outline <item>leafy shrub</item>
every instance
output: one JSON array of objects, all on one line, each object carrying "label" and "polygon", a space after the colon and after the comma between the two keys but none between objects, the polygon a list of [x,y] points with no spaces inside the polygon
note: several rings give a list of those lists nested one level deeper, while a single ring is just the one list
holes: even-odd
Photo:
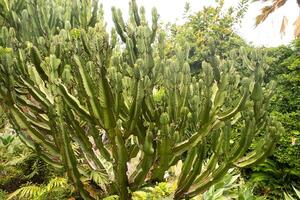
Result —
[{"label": "leafy shrub", "polygon": [[289,166],[270,159],[267,160],[267,161],[253,168],[251,172],[247,172],[250,176],[249,182],[253,185],[255,194],[262,196],[265,196],[271,199],[283,199],[285,192],[292,192],[293,190],[292,186],[300,184],[299,176],[300,178],[300,171],[296,170],[296,169]]},{"label": "leafy shrub", "polygon": [[297,170],[300,170],[300,120],[300,70],[300,60],[299,56],[300,50],[300,40],[297,39],[288,47],[283,46],[276,48],[267,49],[269,56],[269,62],[270,68],[268,69],[266,78],[269,80],[277,80],[277,87],[269,109],[273,111],[273,116],[277,118],[283,125],[286,131],[281,136],[280,140],[274,152],[274,156],[277,161],[293,167]]}]

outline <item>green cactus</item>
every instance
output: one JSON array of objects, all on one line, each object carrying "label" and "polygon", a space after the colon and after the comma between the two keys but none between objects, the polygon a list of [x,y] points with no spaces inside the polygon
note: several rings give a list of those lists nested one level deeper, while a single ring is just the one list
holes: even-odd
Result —
[{"label": "green cactus", "polygon": [[[174,55],[166,55],[164,51],[166,34],[158,27],[158,12],[153,8],[151,27],[146,21],[144,8],[138,9],[135,0],[130,2],[130,19],[126,24],[119,9],[112,8],[115,29],[110,36],[106,33],[101,10],[95,1],[55,1],[49,0],[41,1],[31,0],[25,4],[20,0],[11,0],[1,11],[1,19],[4,25],[0,33],[0,97],[2,110],[7,111],[7,117],[23,142],[38,153],[40,157],[52,166],[67,173],[70,181],[84,199],[98,199],[86,190],[80,180],[87,174],[83,173],[82,167],[100,171],[109,178],[110,193],[119,195],[120,199],[129,200],[132,192],[138,189],[148,182],[163,181],[165,172],[181,159],[184,163],[173,199],[191,198],[204,191],[223,177],[231,167],[247,167],[263,160],[272,151],[278,134],[282,130],[281,125],[269,118],[266,111],[271,92],[263,81],[263,55],[243,49],[238,52],[232,52],[228,60],[221,60],[213,55],[208,62],[203,62],[201,71],[193,78],[188,64],[189,46],[177,46]],[[266,138],[253,150],[249,152],[250,145],[254,136],[263,131]],[[246,61],[241,63],[249,68],[248,77],[244,77],[235,67],[241,64],[237,57]],[[79,150],[75,152],[71,144],[79,145]],[[25,19],[32,19],[32,23],[28,23]],[[117,33],[122,41],[117,41]],[[126,48],[118,48],[122,43]]]}]

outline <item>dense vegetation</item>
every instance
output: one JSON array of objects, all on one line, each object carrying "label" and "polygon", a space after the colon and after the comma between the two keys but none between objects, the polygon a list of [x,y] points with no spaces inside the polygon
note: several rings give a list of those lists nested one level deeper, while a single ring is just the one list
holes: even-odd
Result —
[{"label": "dense vegetation", "polygon": [[236,34],[233,27],[238,24],[247,8],[247,1],[243,1],[236,7],[223,12],[223,1],[216,7],[207,7],[195,14],[187,16],[187,22],[182,26],[173,25],[166,29],[158,24],[159,16],[156,10],[152,9],[152,23],[146,20],[144,7],[139,8],[134,0],[130,1],[129,20],[125,22],[120,9],[112,8],[115,28],[107,34],[101,6],[95,1],[12,0],[0,2],[0,79],[1,125],[0,160],[0,198],[8,193],[8,199],[160,199],[166,198],[173,199],[232,199],[294,198],[298,192],[300,163],[299,158],[299,79],[299,40],[291,46],[271,49],[251,47]]}]

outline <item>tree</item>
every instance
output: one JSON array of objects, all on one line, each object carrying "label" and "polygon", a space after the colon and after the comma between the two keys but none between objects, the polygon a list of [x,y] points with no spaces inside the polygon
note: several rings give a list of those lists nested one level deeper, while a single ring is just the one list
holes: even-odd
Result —
[{"label": "tree", "polygon": [[[231,167],[246,167],[260,162],[272,151],[279,133],[282,129],[281,125],[269,117],[267,110],[268,103],[272,95],[272,84],[266,85],[263,81],[264,57],[258,52],[251,52],[243,48],[236,52],[232,52],[226,61],[215,57],[215,63],[202,62],[202,68],[197,77],[192,77],[188,60],[189,46],[177,46],[174,55],[167,56],[165,52],[165,34],[157,25],[158,15],[155,9],[152,10],[152,26],[146,21],[144,8],[138,8],[134,0],[130,1],[130,20],[125,24],[120,9],[112,8],[115,27],[110,36],[106,32],[101,12],[96,1],[42,1],[30,0],[20,12],[13,10],[22,0],[9,1],[9,9],[2,11],[1,16],[7,16],[12,12],[13,18],[2,18],[5,25],[0,32],[1,57],[0,64],[0,93],[1,105],[22,141],[36,152],[44,160],[56,169],[68,174],[69,180],[84,199],[95,199],[95,193],[88,192],[81,181],[86,175],[86,171],[98,171],[111,182],[107,185],[110,193],[118,194],[121,200],[130,199],[131,193],[147,183],[164,180],[164,174],[172,166],[182,159],[184,163],[173,199],[191,198],[204,191],[224,176]],[[265,133],[265,137],[253,151],[248,150],[253,137],[260,132]],[[249,77],[242,77],[234,66],[241,65],[248,69]],[[237,122],[242,126],[238,135],[232,133],[231,129]],[[117,43],[117,33],[121,41]]]},{"label": "tree", "polygon": [[[224,59],[228,57],[230,51],[237,49],[241,46],[247,46],[246,42],[239,36],[235,33],[235,27],[238,26],[248,7],[248,0],[242,0],[237,6],[229,8],[225,10],[224,5],[224,1],[219,1],[216,7],[212,6],[206,7],[194,14],[186,14],[187,22],[182,25],[171,25],[171,31],[172,35],[170,39],[177,42],[171,42],[171,44],[176,44],[185,45],[187,42],[190,48],[189,53],[189,62],[192,71],[199,71],[202,61],[211,62],[211,57],[218,56],[222,59]],[[175,47],[169,47],[171,52]]]}]

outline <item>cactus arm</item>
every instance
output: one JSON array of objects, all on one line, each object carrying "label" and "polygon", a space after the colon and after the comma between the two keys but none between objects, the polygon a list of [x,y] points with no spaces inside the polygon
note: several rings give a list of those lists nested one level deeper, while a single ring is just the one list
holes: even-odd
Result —
[{"label": "cactus arm", "polygon": [[[222,144],[218,143],[215,151],[211,156],[206,167],[206,170],[202,172],[200,176],[195,179],[194,183],[196,184],[200,183],[204,180],[212,173],[213,173],[216,168],[216,166],[218,162],[219,152],[220,154],[221,149],[221,145]],[[232,162],[228,162],[226,163],[230,163]]]},{"label": "cactus arm", "polygon": [[98,3],[100,3],[96,0],[93,0],[93,8],[92,15],[89,21],[88,26],[89,27],[94,27],[97,21],[98,9]]},{"label": "cactus arm", "polygon": [[241,157],[247,150],[251,143],[252,139],[253,136],[255,132],[254,127],[255,129],[254,125],[255,125],[253,120],[248,120],[248,123],[247,121],[244,129],[243,129],[241,137],[239,141],[239,142],[236,143],[231,152],[234,152],[229,154],[229,159],[230,161],[234,161],[236,159]]},{"label": "cactus arm", "polygon": [[125,137],[128,137],[133,130],[135,125],[136,125],[136,121],[138,113],[142,104],[142,97],[143,95],[141,82],[140,81],[136,79],[135,82],[134,87],[134,91],[133,102],[131,106],[130,105],[129,117],[127,121],[127,127],[128,127],[126,132],[125,133]]},{"label": "cactus arm", "polygon": [[113,132],[108,134],[114,137],[115,141],[114,147],[113,147],[115,151],[114,156],[116,163],[115,170],[115,174],[117,177],[117,182],[120,200],[125,200],[130,199],[130,195],[128,192],[129,187],[129,183],[128,178],[126,173],[127,171],[127,165],[128,157],[125,145],[125,141],[122,137],[121,132],[116,128],[113,130],[109,130]]},{"label": "cactus arm", "polygon": [[158,16],[159,18],[156,8],[153,8],[152,11],[152,30],[150,43],[153,43],[156,37],[157,27],[158,29],[157,21],[158,23]]},{"label": "cactus arm", "polygon": [[239,112],[242,107],[243,107],[246,102],[246,101],[248,98],[249,94],[248,89],[245,89],[242,97],[237,105],[231,110],[230,110],[228,114],[221,114],[218,118],[219,120],[224,121],[225,121],[231,118]]},{"label": "cactus arm", "polygon": [[61,93],[65,101],[70,107],[76,111],[77,111],[78,114],[83,117],[89,121],[91,121],[91,117],[89,112],[83,107],[85,106],[80,105],[80,102],[73,96],[68,92],[66,87],[62,84],[60,84],[59,87]]},{"label": "cactus arm", "polygon": [[164,177],[165,171],[167,171],[169,167],[169,161],[172,156],[171,148],[170,133],[170,124],[169,126],[170,121],[168,113],[162,113],[160,117],[160,123],[161,129],[158,136],[157,149],[157,154],[159,157],[158,165],[154,167],[153,172],[152,178],[158,181],[163,181]]},{"label": "cactus arm", "polygon": [[153,138],[153,134],[151,130],[148,130],[146,134],[145,142],[143,146],[143,153],[144,153],[143,157],[138,166],[137,169],[130,178],[130,180],[133,180],[131,185],[131,189],[134,190],[139,188],[139,187],[143,182],[149,171],[152,166],[152,164],[154,157]]},{"label": "cactus arm", "polygon": [[80,76],[84,88],[85,94],[86,92],[88,102],[90,105],[91,109],[90,111],[97,120],[97,121],[101,121],[100,122],[103,127],[103,123],[101,120],[101,112],[99,103],[96,99],[94,93],[92,84],[88,74],[82,65],[78,56],[76,54],[74,57],[74,60],[79,70]]},{"label": "cactus arm", "polygon": [[31,127],[31,126],[27,120],[25,115],[15,106],[11,108],[11,111],[15,121],[16,121],[18,125],[22,131],[26,131],[32,138],[34,140],[41,144],[47,149],[51,152],[57,155],[59,154],[57,149],[54,145],[47,141],[45,139],[38,131]]},{"label": "cactus arm", "polygon": [[236,166],[241,168],[244,167],[248,167],[260,162],[265,159],[265,158],[271,154],[276,144],[277,137],[275,133],[279,130],[280,132],[282,131],[282,127],[278,125],[278,126],[270,128],[270,132],[268,137],[274,138],[276,139],[270,140],[265,140],[267,141],[262,140],[258,146],[251,152],[249,153],[245,156],[239,159],[234,163],[235,165]]},{"label": "cactus arm", "polygon": [[114,106],[114,97],[112,93],[111,86],[110,86],[106,76],[106,72],[104,67],[101,67],[101,78],[99,88],[99,99],[100,105],[103,111],[103,118],[104,128],[106,129],[110,129],[115,127],[116,125],[116,119],[114,115],[115,111],[113,110]]},{"label": "cactus arm", "polygon": [[115,25],[116,30],[120,37],[123,42],[126,43],[126,37],[124,33],[125,32],[124,27],[120,22],[121,21],[119,17],[117,9],[114,7],[113,6],[111,10],[112,12],[112,18]]},{"label": "cactus arm", "polygon": [[192,167],[196,154],[197,150],[195,146],[194,148],[191,148],[188,152],[186,159],[184,162],[180,175],[178,179],[179,186],[180,188],[180,185],[184,182]]},{"label": "cactus arm", "polygon": [[224,176],[226,172],[230,169],[231,165],[230,163],[226,164],[225,164],[219,167],[218,168],[213,174],[204,180],[199,186],[185,194],[184,195],[185,198],[190,198],[194,197],[199,194],[203,193],[208,188],[219,181]]},{"label": "cactus arm", "polygon": [[85,51],[88,55],[89,56],[91,56],[91,51],[87,43],[87,37],[85,32],[83,30],[80,35],[81,40],[83,45],[83,47]]},{"label": "cactus arm", "polygon": [[190,187],[195,180],[196,176],[197,177],[201,170],[203,161],[204,159],[204,145],[202,144],[198,149],[197,156],[195,159],[192,170],[191,169],[190,173],[183,182],[179,181],[178,182],[179,186],[178,184],[176,191],[174,195],[174,199],[175,199],[182,196],[183,194],[187,192]]},{"label": "cactus arm", "polygon": [[131,0],[130,5],[131,5],[130,8],[133,14],[134,20],[137,26],[140,26],[141,25],[141,21],[138,11],[138,7],[136,1],[137,0]]},{"label": "cactus arm", "polygon": [[64,164],[67,169],[67,173],[74,183],[75,187],[79,192],[81,196],[84,200],[91,200],[93,199],[84,188],[83,185],[80,180],[80,175],[77,167],[76,166],[77,164],[75,156],[71,148],[70,143],[69,137],[64,129],[63,124],[64,122],[61,116],[59,118],[60,123],[59,131],[60,129],[61,133],[62,144],[60,147],[63,153],[64,160],[65,164]]},{"label": "cactus arm", "polygon": [[33,62],[35,66],[37,71],[43,80],[48,80],[48,76],[45,71],[42,67],[41,65],[42,63],[42,58],[39,51],[36,46],[32,46],[30,50],[32,61]]},{"label": "cactus arm", "polygon": [[[72,134],[76,139],[77,143],[79,144],[82,149],[84,154],[86,154],[88,158],[92,160],[94,164],[97,168],[94,168],[94,170],[98,169],[105,170],[104,166],[96,156],[93,151],[93,147],[85,133],[84,129],[80,126],[78,121],[75,118],[73,114],[70,110],[66,110],[67,115],[71,123],[73,129]],[[106,175],[108,175],[106,171]]]},{"label": "cactus arm", "polygon": [[206,136],[210,133],[210,131],[221,124],[221,121],[217,120],[213,122],[215,123],[209,124],[207,124],[197,132],[193,134],[190,138],[178,144],[173,147],[172,152],[176,155],[182,154],[182,153],[195,146]]},{"label": "cactus arm", "polygon": [[23,106],[25,106],[29,108],[36,113],[44,113],[45,111],[39,107],[35,105],[25,98],[21,96],[17,96],[16,98],[17,102],[21,104]]},{"label": "cactus arm", "polygon": [[47,98],[45,94],[39,89],[36,87],[35,87],[27,81],[25,79],[21,78],[21,80],[22,80],[24,84],[27,88],[32,96],[45,108],[48,108],[51,103]]}]

